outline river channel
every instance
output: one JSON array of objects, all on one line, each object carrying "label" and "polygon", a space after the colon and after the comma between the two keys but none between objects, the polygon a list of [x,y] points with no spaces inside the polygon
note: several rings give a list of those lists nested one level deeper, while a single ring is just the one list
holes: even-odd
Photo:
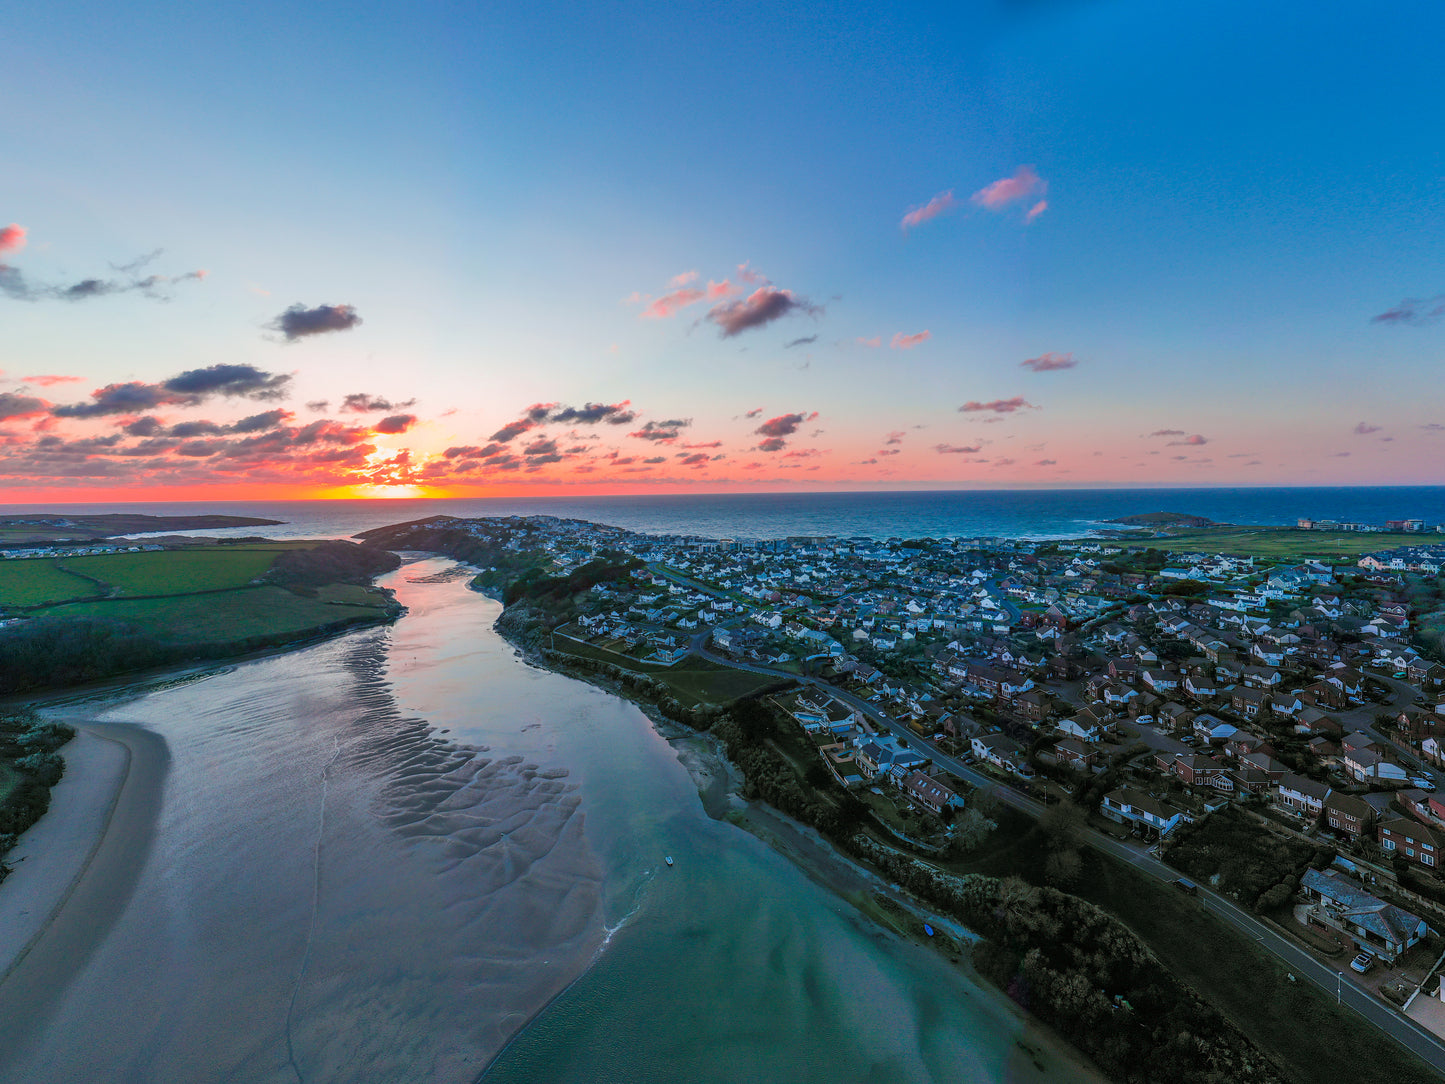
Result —
[{"label": "river channel", "polygon": [[880,930],[837,894],[752,834],[707,814],[677,750],[636,707],[597,688],[529,665],[492,628],[500,606],[466,588],[466,572],[445,560],[413,561],[383,581],[409,610],[396,624],[170,681],[151,680],[49,703],[57,718],[147,729],[165,741],[169,758],[150,844],[137,852],[133,886],[104,933],[44,994],[39,1026],[0,1058],[0,1079],[35,1081],[221,1081],[756,1082],[1077,1080],[1091,1075],[996,993],[939,954]]}]

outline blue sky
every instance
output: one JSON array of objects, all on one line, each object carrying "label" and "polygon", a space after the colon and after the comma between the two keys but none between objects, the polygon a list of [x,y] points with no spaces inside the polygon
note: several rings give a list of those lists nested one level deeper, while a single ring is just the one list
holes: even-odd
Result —
[{"label": "blue sky", "polygon": [[[1404,299],[1445,294],[1439,7],[1397,4],[1385,18],[1354,5],[1035,3],[910,6],[247,5],[244,9],[58,4],[8,19],[0,219],[26,228],[24,247],[0,256],[36,283],[68,283],[164,249],[145,270],[173,276],[204,267],[208,278],[82,301],[0,299],[10,390],[45,406],[7,420],[10,489],[67,493],[120,485],[269,491],[281,486],[451,492],[463,487],[809,488],[815,486],[1442,482],[1434,401],[1445,323],[1371,322]],[[329,471],[310,459],[218,467],[221,457],[74,444],[134,421],[111,413],[80,425],[44,412],[117,382],[149,384],[219,363],[290,374],[290,430],[335,413],[346,393],[415,401],[408,430],[381,438],[352,418],[352,457]],[[691,420],[681,444],[721,442],[706,463],[640,465],[625,479],[608,465],[647,449],[621,430],[577,434],[552,463],[501,452],[463,477],[447,471],[446,447],[479,446],[530,403],[623,402],[645,420]],[[724,337],[703,300],[665,320],[639,316],[681,274],[730,284],[733,300],[752,296],[742,264],[800,303],[779,318]],[[360,324],[284,343],[265,326],[293,305],[354,305]],[[166,405],[157,422],[235,421],[255,404],[228,396]],[[1029,200],[989,210],[969,198],[1028,165],[1041,180]],[[818,415],[774,453],[762,452],[752,412]],[[951,190],[953,209],[904,231],[902,215]],[[1033,373],[1019,363],[1046,354],[1071,355],[1073,367]],[[1017,397],[1031,406],[1010,412],[957,410]],[[64,431],[69,444],[37,459],[34,441]],[[1168,453],[1161,429],[1205,440]],[[69,385],[25,385],[25,375],[79,376]],[[928,339],[905,351],[888,343],[927,330]]]}]

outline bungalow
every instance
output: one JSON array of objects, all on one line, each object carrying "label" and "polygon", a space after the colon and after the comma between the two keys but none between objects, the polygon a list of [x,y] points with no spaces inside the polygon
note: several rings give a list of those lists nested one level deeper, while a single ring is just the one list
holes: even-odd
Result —
[{"label": "bungalow", "polygon": [[1100,810],[1103,816],[1120,824],[1128,824],[1139,829],[1146,835],[1165,836],[1175,829],[1179,823],[1190,820],[1186,813],[1164,802],[1125,786],[1105,794]]},{"label": "bungalow", "polygon": [[1379,822],[1376,829],[1377,839],[1382,849],[1388,852],[1403,854],[1407,859],[1432,871],[1437,870],[1445,851],[1445,833],[1403,818],[1394,818]]},{"label": "bungalow", "polygon": [[1332,927],[1354,937],[1359,947],[1390,962],[1427,935],[1429,929],[1424,919],[1366,893],[1361,885],[1337,872],[1307,869],[1301,880],[1301,887],[1306,897],[1316,904],[1309,911],[1310,921],[1318,925]]},{"label": "bungalow", "polygon": [[1291,773],[1284,773],[1275,782],[1273,796],[1275,804],[1300,816],[1310,823],[1314,823],[1323,813],[1325,802],[1332,792],[1328,785]]}]

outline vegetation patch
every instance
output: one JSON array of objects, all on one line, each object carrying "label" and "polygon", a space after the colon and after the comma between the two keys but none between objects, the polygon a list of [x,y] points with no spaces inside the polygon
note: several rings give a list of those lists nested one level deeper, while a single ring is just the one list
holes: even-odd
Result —
[{"label": "vegetation patch", "polygon": [[60,723],[44,721],[29,708],[0,710],[0,881],[10,872],[2,857],[15,846],[20,835],[40,818],[48,809],[51,789],[62,777],[65,765],[58,750],[75,735],[73,728]]},{"label": "vegetation patch", "polygon": [[1194,823],[1180,826],[1164,854],[1167,862],[1235,900],[1258,911],[1270,911],[1289,901],[1297,890],[1303,872],[1321,853],[1315,846],[1301,840],[1280,837],[1232,805]]},{"label": "vegetation patch", "polygon": [[91,581],[62,570],[53,559],[13,559],[0,561],[0,608],[21,609],[101,594],[101,589]]}]

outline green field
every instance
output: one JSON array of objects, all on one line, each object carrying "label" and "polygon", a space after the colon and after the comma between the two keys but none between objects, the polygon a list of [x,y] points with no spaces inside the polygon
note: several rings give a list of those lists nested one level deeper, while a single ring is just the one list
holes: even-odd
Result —
[{"label": "green field", "polygon": [[266,571],[275,559],[281,547],[215,547],[75,557],[58,559],[61,567],[108,584],[121,596],[175,595],[243,587]]},{"label": "green field", "polygon": [[1371,533],[1310,531],[1276,527],[1218,527],[1179,531],[1167,537],[1131,539],[1126,544],[1141,544],[1168,551],[1265,557],[1280,560],[1351,558],[1367,553],[1401,546],[1445,542],[1445,537],[1430,534],[1394,532]]},{"label": "green field", "polygon": [[780,679],[722,666],[698,658],[689,658],[671,667],[648,663],[589,644],[561,637],[556,640],[557,650],[581,657],[608,662],[623,668],[654,677],[669,687],[678,701],[688,706],[722,706],[775,684]]},{"label": "green field", "polygon": [[101,618],[125,622],[162,641],[186,643],[221,643],[263,636],[298,634],[335,622],[372,614],[382,616],[387,599],[380,591],[370,591],[374,606],[359,606],[358,588],[341,585],[322,589],[316,598],[302,597],[276,586],[247,587],[225,593],[140,599],[121,599],[59,605],[37,611],[38,616]]},{"label": "green field", "polygon": [[100,590],[94,583],[60,570],[50,559],[13,559],[0,561],[0,606],[24,608],[99,594]]}]

